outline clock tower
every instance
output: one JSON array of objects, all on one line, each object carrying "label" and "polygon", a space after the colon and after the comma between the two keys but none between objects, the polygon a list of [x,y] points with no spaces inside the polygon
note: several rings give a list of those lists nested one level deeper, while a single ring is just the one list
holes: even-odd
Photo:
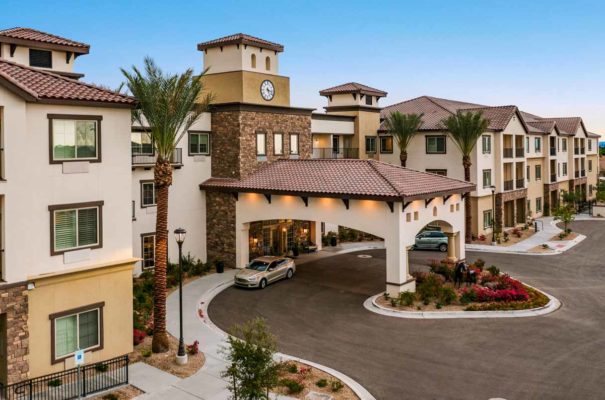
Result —
[{"label": "clock tower", "polygon": [[279,54],[285,49],[282,45],[241,33],[197,44],[197,48],[204,53],[204,69],[208,72],[203,76],[204,89],[214,94],[214,104],[229,103],[241,103],[290,107],[290,90],[289,77],[279,76]]}]

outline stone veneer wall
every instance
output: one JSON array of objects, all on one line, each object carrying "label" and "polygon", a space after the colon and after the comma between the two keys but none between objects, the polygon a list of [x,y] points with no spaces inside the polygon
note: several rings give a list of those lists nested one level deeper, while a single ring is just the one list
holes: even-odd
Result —
[{"label": "stone veneer wall", "polygon": [[6,384],[12,384],[29,378],[29,366],[28,361],[29,347],[28,314],[28,298],[27,283],[19,283],[10,285],[0,286],[0,314],[6,314],[6,319],[7,357],[6,361],[7,365],[7,380]]},{"label": "stone veneer wall", "polygon": [[[290,134],[299,134],[299,154],[296,158],[305,159],[311,157],[312,148],[311,125],[311,112],[289,112],[285,109],[272,112],[240,110],[218,110],[211,113],[212,139],[212,160],[211,175],[216,178],[242,178],[252,173],[264,164],[272,162],[280,158],[292,158],[289,153],[290,145]],[[235,200],[232,195],[206,191],[207,252],[209,261],[219,258],[225,261],[226,267],[235,267],[235,237],[236,233],[235,218]],[[256,156],[256,132],[263,132],[267,134],[267,156],[260,160]],[[274,155],[273,133],[283,133],[284,155]]]}]

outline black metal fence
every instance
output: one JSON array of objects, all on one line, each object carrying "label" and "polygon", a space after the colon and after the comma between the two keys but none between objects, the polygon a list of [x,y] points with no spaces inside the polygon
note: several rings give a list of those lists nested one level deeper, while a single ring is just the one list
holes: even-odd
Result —
[{"label": "black metal fence", "polygon": [[5,386],[0,385],[0,400],[63,400],[74,399],[107,390],[128,383],[128,370],[129,360],[127,355],[116,358],[64,371],[28,380]]}]

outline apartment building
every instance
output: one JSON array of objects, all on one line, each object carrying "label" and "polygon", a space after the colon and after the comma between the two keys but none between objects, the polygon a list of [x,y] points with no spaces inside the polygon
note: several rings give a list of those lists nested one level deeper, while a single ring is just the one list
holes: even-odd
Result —
[{"label": "apartment building", "polygon": [[126,354],[132,349],[131,331],[123,328],[132,325],[132,271],[134,264],[131,237],[131,177],[123,172],[130,168],[129,137],[134,99],[78,81],[72,69],[76,56],[88,53],[88,45],[38,31],[20,28],[0,31],[0,190],[0,383],[9,384],[73,367],[74,351],[85,350],[87,362],[95,362]]}]

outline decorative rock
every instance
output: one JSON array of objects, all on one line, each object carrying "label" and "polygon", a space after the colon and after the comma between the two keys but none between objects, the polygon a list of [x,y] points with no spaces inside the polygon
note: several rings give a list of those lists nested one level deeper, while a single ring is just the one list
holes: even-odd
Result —
[{"label": "decorative rock", "polygon": [[305,396],[305,400],[333,400],[333,396],[326,394],[311,391]]}]

